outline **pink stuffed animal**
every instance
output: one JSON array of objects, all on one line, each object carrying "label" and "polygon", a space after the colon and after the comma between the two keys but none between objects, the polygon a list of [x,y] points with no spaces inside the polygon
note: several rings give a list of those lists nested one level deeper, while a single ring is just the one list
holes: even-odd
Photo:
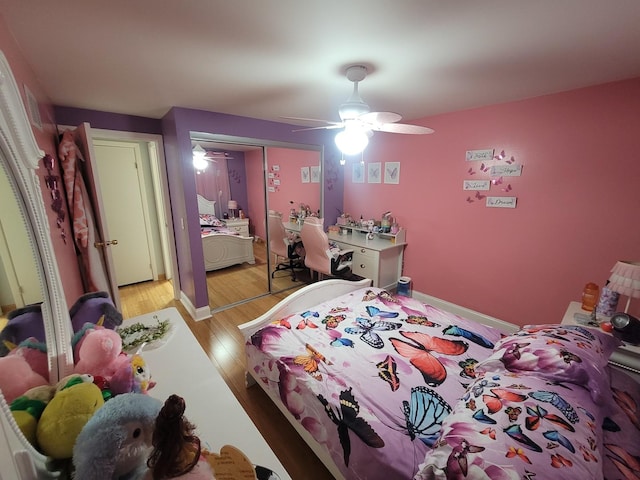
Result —
[{"label": "pink stuffed animal", "polygon": [[32,388],[44,385],[48,385],[48,381],[41,375],[33,371],[27,360],[22,355],[9,355],[4,357],[0,357],[0,389],[8,404]]},{"label": "pink stuffed animal", "polygon": [[148,389],[152,388],[155,384],[151,381],[149,371],[143,358],[138,352],[132,355],[122,352],[122,340],[118,333],[112,330],[105,328],[96,327],[87,329],[84,335],[77,344],[74,350],[77,360],[74,370],[75,373],[87,374],[104,378],[111,393],[115,395],[123,393],[146,393]]}]

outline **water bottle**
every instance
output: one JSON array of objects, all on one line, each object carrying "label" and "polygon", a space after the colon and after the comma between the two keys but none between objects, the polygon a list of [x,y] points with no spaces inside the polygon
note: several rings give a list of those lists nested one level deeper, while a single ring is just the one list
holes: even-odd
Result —
[{"label": "water bottle", "polygon": [[599,294],[599,288],[597,284],[590,282],[585,285],[582,295],[582,309],[588,311],[593,311],[596,306],[598,300]]}]

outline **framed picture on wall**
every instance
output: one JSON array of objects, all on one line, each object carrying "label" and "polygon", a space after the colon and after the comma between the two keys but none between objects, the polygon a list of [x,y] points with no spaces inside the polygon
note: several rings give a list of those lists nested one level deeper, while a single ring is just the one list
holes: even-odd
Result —
[{"label": "framed picture on wall", "polygon": [[360,163],[354,163],[352,167],[352,183],[364,183],[364,166]]},{"label": "framed picture on wall", "polygon": [[301,179],[302,183],[310,183],[310,171],[308,166],[306,167],[301,167]]},{"label": "framed picture on wall", "polygon": [[384,177],[384,184],[399,184],[400,172],[400,162],[385,162]]},{"label": "framed picture on wall", "polygon": [[320,166],[311,166],[310,169],[311,183],[319,183],[320,181]]},{"label": "framed picture on wall", "polygon": [[367,179],[368,183],[381,183],[381,177],[382,179],[381,170],[381,162],[375,162],[367,164],[367,174],[368,172]]}]

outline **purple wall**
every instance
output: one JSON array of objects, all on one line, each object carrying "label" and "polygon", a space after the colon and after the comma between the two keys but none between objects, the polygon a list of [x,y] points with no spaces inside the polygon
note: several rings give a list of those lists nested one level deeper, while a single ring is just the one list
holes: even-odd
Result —
[{"label": "purple wall", "polygon": [[[190,138],[191,132],[200,132],[278,142],[287,142],[310,145],[322,145],[330,139],[329,149],[335,150],[332,136],[320,131],[292,132],[291,125],[218,113],[174,107],[162,120],[162,133],[164,137],[166,157],[177,251],[181,290],[188,296],[194,307],[199,308],[205,307],[209,304],[200,231],[197,210],[195,175],[192,163],[191,143]],[[336,197],[327,213],[336,211],[334,204],[342,205],[342,191],[338,189],[341,185],[336,180],[325,199]],[[333,158],[338,154],[334,151]]]},{"label": "purple wall", "polygon": [[142,133],[149,134],[162,134],[161,120],[121,114],[68,107],[54,106],[54,113],[57,123],[62,125],[75,126],[87,121],[94,128],[98,128],[121,131]]}]

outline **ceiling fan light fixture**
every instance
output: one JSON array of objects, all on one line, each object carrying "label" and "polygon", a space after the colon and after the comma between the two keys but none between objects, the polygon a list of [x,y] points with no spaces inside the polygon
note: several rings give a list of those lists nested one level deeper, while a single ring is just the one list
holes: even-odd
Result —
[{"label": "ceiling fan light fixture", "polygon": [[364,151],[369,142],[369,135],[361,129],[355,128],[346,128],[335,136],[335,142],[341,152],[347,155],[356,155]]},{"label": "ceiling fan light fixture", "polygon": [[208,165],[208,162],[205,157],[207,152],[198,144],[192,149],[193,162],[194,168],[199,171],[202,171],[206,169]]}]

